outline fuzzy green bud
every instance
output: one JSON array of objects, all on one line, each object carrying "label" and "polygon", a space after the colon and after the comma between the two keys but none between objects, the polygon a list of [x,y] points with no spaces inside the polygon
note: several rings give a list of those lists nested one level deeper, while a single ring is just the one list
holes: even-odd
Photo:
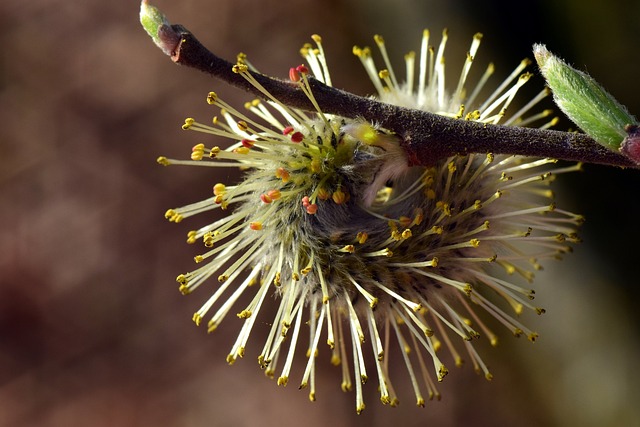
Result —
[{"label": "fuzzy green bud", "polygon": [[627,135],[627,126],[637,124],[637,120],[611,95],[586,73],[576,70],[548,51],[544,45],[536,44],[533,48],[534,54],[542,74],[546,80],[553,93],[554,100],[560,109],[582,130],[588,135],[602,145],[614,151],[619,151],[622,143]]}]

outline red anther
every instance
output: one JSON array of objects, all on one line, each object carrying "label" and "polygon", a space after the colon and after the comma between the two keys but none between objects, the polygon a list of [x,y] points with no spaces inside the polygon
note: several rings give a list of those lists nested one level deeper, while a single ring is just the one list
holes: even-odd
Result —
[{"label": "red anther", "polygon": [[318,209],[318,205],[314,203],[312,204],[308,204],[310,205],[306,206],[306,211],[307,213],[312,215],[316,213]]},{"label": "red anther", "polygon": [[308,74],[309,73],[309,69],[303,64],[302,64],[295,68],[298,73],[304,74]]},{"label": "red anther", "polygon": [[302,204],[305,208],[309,206],[310,204],[310,200],[308,196],[304,196],[302,199]]},{"label": "red anther", "polygon": [[294,132],[291,136],[292,143],[293,142],[295,143],[299,143],[304,139],[304,135],[300,132]]},{"label": "red anther", "polygon": [[245,147],[250,149],[251,148],[254,146],[254,141],[249,140],[247,139],[243,139],[242,141],[241,139],[241,144]]},{"label": "red anther", "polygon": [[294,132],[294,128],[291,126],[286,126],[282,131],[283,135],[288,135]]},{"label": "red anther", "polygon": [[267,194],[261,194],[260,197],[263,203],[268,204],[272,202],[274,200]]},{"label": "red anther", "polygon": [[296,82],[300,81],[300,78],[301,80],[300,74],[296,68],[292,67],[291,67],[289,71],[289,77],[291,81]]}]

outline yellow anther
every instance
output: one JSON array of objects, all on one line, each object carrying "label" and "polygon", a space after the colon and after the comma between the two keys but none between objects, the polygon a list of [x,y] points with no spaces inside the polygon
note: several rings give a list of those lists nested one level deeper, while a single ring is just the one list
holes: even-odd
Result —
[{"label": "yellow anther", "polygon": [[321,43],[322,39],[320,35],[316,34],[314,34],[310,37],[317,43]]},{"label": "yellow anther", "polygon": [[196,231],[189,231],[187,234],[187,243],[190,244],[194,244],[196,241]]},{"label": "yellow anther", "polygon": [[252,311],[248,310],[244,310],[237,314],[237,317],[242,319],[246,319],[252,316]]},{"label": "yellow anther", "polygon": [[213,105],[217,101],[218,97],[216,93],[217,92],[209,92],[207,96],[206,100],[209,105]]},{"label": "yellow anther", "polygon": [[180,285],[179,288],[179,292],[183,295],[187,295],[192,291],[185,285]]},{"label": "yellow anther", "polygon": [[438,381],[441,382],[448,373],[448,369],[443,365],[441,365],[439,369],[438,376]]},{"label": "yellow anther", "polygon": [[186,118],[184,124],[182,125],[182,129],[185,130],[189,129],[195,122],[195,119],[191,118]]},{"label": "yellow anther", "polygon": [[197,161],[202,160],[204,153],[204,144],[197,144],[196,146],[192,147],[191,159],[195,161]]},{"label": "yellow anther", "polygon": [[322,163],[321,159],[317,158],[313,158],[310,164],[310,169],[312,173],[318,173],[322,171]]},{"label": "yellow anther", "polygon": [[209,156],[211,158],[215,158],[219,153],[221,151],[219,147],[218,146],[214,146],[210,151]]},{"label": "yellow anther", "polygon": [[299,51],[302,57],[306,57],[313,47],[310,43],[304,43],[302,47],[300,49],[300,51]]},{"label": "yellow anther", "polygon": [[197,255],[194,257],[194,261],[197,263],[199,263],[203,261],[204,259],[205,258],[201,255]]},{"label": "yellow anther", "polygon": [[358,46],[354,45],[352,49],[352,53],[356,56],[361,57],[363,54],[363,49]]},{"label": "yellow anther", "polygon": [[241,147],[236,148],[232,151],[235,153],[245,155],[249,153],[250,151],[250,149],[246,147],[243,146]]},{"label": "yellow anther", "polygon": [[275,175],[275,176],[283,181],[283,183],[285,183],[289,181],[290,177],[290,173],[285,169],[281,167],[280,167],[276,170]]},{"label": "yellow anther", "polygon": [[381,79],[385,79],[389,78],[390,74],[389,70],[385,69],[381,69],[378,74]]},{"label": "yellow anther", "polygon": [[368,234],[365,232],[359,232],[356,237],[356,241],[357,240],[359,244],[364,244],[368,238]]},{"label": "yellow anther", "polygon": [[481,114],[479,110],[475,110],[466,114],[465,119],[465,120],[472,121],[478,120],[480,118]]},{"label": "yellow anther", "polygon": [[273,200],[277,200],[281,198],[281,194],[280,190],[275,189],[273,190],[269,190],[266,194]]},{"label": "yellow anther", "polygon": [[262,226],[262,222],[254,221],[256,222],[251,222],[249,225],[250,229],[257,231],[261,230],[263,225]]},{"label": "yellow anther", "polygon": [[412,233],[410,229],[405,229],[401,234],[402,239],[407,239],[411,237],[412,235]]},{"label": "yellow anther", "polygon": [[288,376],[282,376],[278,378],[277,383],[278,386],[286,386],[288,382]]},{"label": "yellow anther", "polygon": [[211,233],[209,232],[203,236],[203,242],[205,247],[210,248],[214,246],[214,239]]},{"label": "yellow anther", "polygon": [[195,313],[192,318],[192,319],[197,326],[200,326],[202,319],[201,315],[197,313]]},{"label": "yellow anther", "polygon": [[416,208],[415,212],[414,210],[415,215],[415,219],[414,221],[416,225],[420,225],[424,219],[424,214],[422,208]]},{"label": "yellow anther", "polygon": [[170,163],[168,159],[165,156],[161,156],[157,158],[157,163],[161,165],[166,166],[170,165]]},{"label": "yellow anther", "polygon": [[457,168],[454,162],[452,160],[448,165],[448,170],[450,173],[454,173],[457,169]]},{"label": "yellow anther", "polygon": [[218,183],[213,186],[213,194],[217,196],[219,196],[224,195],[224,194],[226,191],[226,187],[225,185],[221,183]]},{"label": "yellow anther", "polygon": [[384,38],[380,35],[376,35],[378,34],[374,35],[374,40],[378,46],[380,46],[384,45]]},{"label": "yellow anther", "polygon": [[222,283],[226,281],[229,277],[228,275],[223,275],[225,274],[218,276],[218,281]]},{"label": "yellow anther", "polygon": [[165,212],[165,218],[172,222],[178,223],[183,220],[183,216],[178,213],[174,210],[170,209]]},{"label": "yellow anther", "polygon": [[434,190],[429,188],[425,191],[425,195],[429,200],[433,200],[436,198],[436,194]]},{"label": "yellow anther", "polygon": [[480,242],[478,239],[471,239],[469,242],[472,247],[474,247],[474,248],[479,246]]},{"label": "yellow anther", "polygon": [[341,252],[353,253],[355,251],[355,247],[352,245],[347,245],[338,250]]},{"label": "yellow anther", "polygon": [[247,131],[248,129],[248,125],[245,121],[241,120],[236,123],[238,127],[239,130],[243,131]]},{"label": "yellow anther", "polygon": [[432,174],[428,174],[423,178],[423,182],[425,187],[431,187],[433,184],[435,180],[434,176]]},{"label": "yellow anther", "polygon": [[218,325],[216,322],[210,321],[209,320],[207,327],[208,328],[207,331],[209,333],[213,332],[217,329]]},{"label": "yellow anther", "polygon": [[331,196],[331,192],[327,189],[323,187],[322,187],[318,190],[317,195],[318,199],[323,200],[328,200]]},{"label": "yellow anther", "polygon": [[341,204],[345,203],[348,199],[348,194],[341,189],[339,187],[332,195],[332,200],[337,204]]},{"label": "yellow anther", "polygon": [[232,71],[237,74],[244,73],[248,72],[248,67],[246,64],[240,63],[238,63],[232,67]]}]

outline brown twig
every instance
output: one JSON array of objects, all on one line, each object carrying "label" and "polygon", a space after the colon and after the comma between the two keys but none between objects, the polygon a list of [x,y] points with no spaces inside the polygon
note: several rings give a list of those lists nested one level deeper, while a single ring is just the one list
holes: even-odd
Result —
[{"label": "brown twig", "polygon": [[[459,119],[452,119],[424,111],[399,107],[349,93],[326,85],[314,79],[309,80],[316,102],[324,112],[350,118],[360,118],[380,124],[384,128],[399,135],[412,165],[432,165],[437,161],[456,154],[481,153],[508,154],[541,157],[625,167],[638,168],[636,164],[625,156],[607,149],[585,134],[511,126],[493,125]],[[158,37],[164,43],[163,50],[169,52],[173,61],[209,74],[229,84],[249,92],[258,97],[264,96],[245,79],[232,71],[233,64],[215,55],[202,45],[193,34],[181,25],[161,25],[158,30]],[[288,106],[314,112],[314,107],[298,85],[251,71],[254,78],[276,98]]]}]

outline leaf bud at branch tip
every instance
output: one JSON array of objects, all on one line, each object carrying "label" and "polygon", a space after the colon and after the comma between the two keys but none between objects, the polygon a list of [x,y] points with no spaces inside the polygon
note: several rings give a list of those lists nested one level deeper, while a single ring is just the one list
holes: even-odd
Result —
[{"label": "leaf bud at branch tip", "polygon": [[[634,151],[637,155],[640,147],[632,149],[629,145],[634,147],[640,143],[640,133],[636,132],[638,122],[621,104],[591,77],[585,73],[573,68],[547,50],[544,45],[537,44],[532,47],[541,72],[552,91],[554,100],[560,109],[582,130],[589,136],[602,145],[613,151],[622,151],[625,155],[630,156],[627,151]],[[624,141],[628,141],[626,152],[622,146]],[[628,132],[627,128],[634,128],[633,132]],[[637,157],[632,160],[639,162]]]},{"label": "leaf bud at branch tip", "polygon": [[143,27],[158,47],[167,55],[172,56],[176,49],[180,41],[180,37],[171,26],[165,15],[157,8],[149,4],[147,0],[142,0],[140,10],[140,21]]}]

